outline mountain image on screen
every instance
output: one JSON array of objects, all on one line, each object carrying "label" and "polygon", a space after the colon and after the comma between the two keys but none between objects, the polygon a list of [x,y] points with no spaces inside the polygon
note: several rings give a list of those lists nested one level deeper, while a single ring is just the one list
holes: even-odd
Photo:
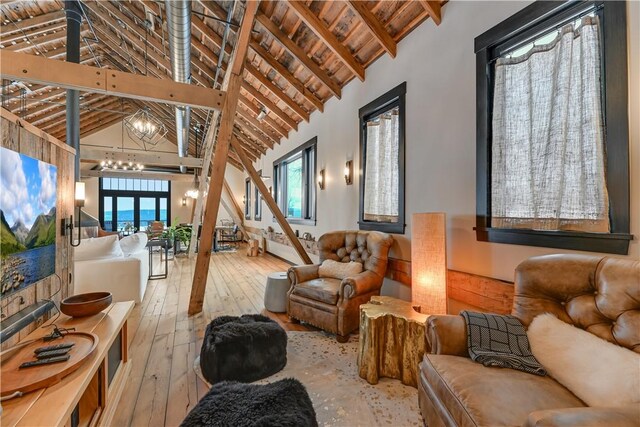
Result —
[{"label": "mountain image on screen", "polygon": [[55,166],[4,148],[0,148],[0,222],[1,292],[2,297],[19,290],[55,273],[56,211],[57,172]]}]

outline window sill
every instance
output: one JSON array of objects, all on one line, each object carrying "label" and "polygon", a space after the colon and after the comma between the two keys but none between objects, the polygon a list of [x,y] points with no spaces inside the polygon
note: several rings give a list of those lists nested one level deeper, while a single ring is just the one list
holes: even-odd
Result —
[{"label": "window sill", "polygon": [[315,226],[316,224],[316,220],[314,219],[304,219],[290,218],[286,218],[287,222],[290,224],[300,225],[304,225]]},{"label": "window sill", "polygon": [[624,233],[610,233],[606,234],[579,232],[555,231],[543,231],[524,229],[500,229],[475,227],[477,240],[488,242],[554,248],[627,255],[628,253],[629,241],[633,239],[633,235]]},{"label": "window sill", "polygon": [[378,231],[393,234],[404,234],[405,229],[405,225],[401,223],[383,223],[367,221],[358,222],[360,230],[371,231]]}]

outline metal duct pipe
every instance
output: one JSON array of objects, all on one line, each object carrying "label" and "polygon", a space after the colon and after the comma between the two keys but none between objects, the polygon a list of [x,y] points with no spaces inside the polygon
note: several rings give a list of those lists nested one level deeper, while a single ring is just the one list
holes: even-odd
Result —
[{"label": "metal duct pipe", "polygon": [[[189,83],[191,74],[190,65],[191,29],[191,1],[187,0],[165,0],[165,4],[172,69],[173,81],[184,83]],[[175,107],[176,129],[176,134],[178,150],[178,155],[185,158],[188,154],[190,111],[190,107]],[[180,166],[181,173],[186,173],[186,167]]]},{"label": "metal duct pipe", "polygon": [[[80,174],[80,157],[79,152],[80,130],[79,90],[67,90],[66,105],[66,140],[67,144],[75,149],[76,153],[74,167],[74,180],[79,182]],[[65,6],[67,30],[66,45],[66,58],[67,62],[76,63],[80,63],[80,28],[82,21],[82,12],[79,3],[75,0],[66,0]]]}]

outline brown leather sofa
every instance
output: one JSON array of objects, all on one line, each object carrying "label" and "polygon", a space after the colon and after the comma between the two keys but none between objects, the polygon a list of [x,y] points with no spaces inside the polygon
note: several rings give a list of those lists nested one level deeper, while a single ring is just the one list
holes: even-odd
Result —
[{"label": "brown leather sofa", "polygon": [[369,301],[371,296],[379,295],[386,270],[389,250],[394,240],[389,234],[373,231],[337,231],[322,235],[318,241],[320,264],[325,260],[344,262],[354,261],[363,263],[363,271],[358,275],[341,280],[330,278],[319,277],[319,265],[304,265],[291,267],[288,272],[291,286],[288,292],[287,313],[294,320],[301,320],[336,335],[338,342],[346,342],[350,333],[359,327],[359,306]]},{"label": "brown leather sofa", "polygon": [[[454,426],[640,426],[640,407],[608,408],[591,408],[549,376],[541,377],[510,369],[489,368],[474,362],[468,357],[466,324],[461,316],[429,316],[426,333],[428,351],[420,365],[419,404],[427,427]],[[528,326],[537,314],[551,312],[560,319],[606,340],[640,353],[640,261],[596,256],[572,255],[550,255],[528,259],[516,268],[515,291],[512,314]]]}]

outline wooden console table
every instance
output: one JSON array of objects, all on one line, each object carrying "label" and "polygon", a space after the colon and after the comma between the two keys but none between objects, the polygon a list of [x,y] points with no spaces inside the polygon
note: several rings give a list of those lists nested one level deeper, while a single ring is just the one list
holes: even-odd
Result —
[{"label": "wooden console table", "polygon": [[[94,333],[100,338],[96,348],[79,369],[62,379],[62,381],[50,387],[37,390],[2,403],[3,410],[1,420],[2,426],[54,426],[77,427],[109,425],[112,419],[131,367],[128,357],[127,320],[134,306],[133,301],[114,303],[102,312],[93,316],[75,319],[62,315],[56,321],[57,327],[74,328],[78,331]],[[40,328],[23,339],[27,340],[42,337],[51,331],[47,328]]]},{"label": "wooden console table", "polygon": [[388,377],[402,380],[403,384],[417,387],[418,367],[425,351],[425,323],[428,315],[419,313],[413,309],[413,305],[409,302],[385,296],[373,296],[369,303],[360,306],[360,323],[358,361],[358,368],[360,377],[365,379],[371,384],[377,384],[380,377]]}]

